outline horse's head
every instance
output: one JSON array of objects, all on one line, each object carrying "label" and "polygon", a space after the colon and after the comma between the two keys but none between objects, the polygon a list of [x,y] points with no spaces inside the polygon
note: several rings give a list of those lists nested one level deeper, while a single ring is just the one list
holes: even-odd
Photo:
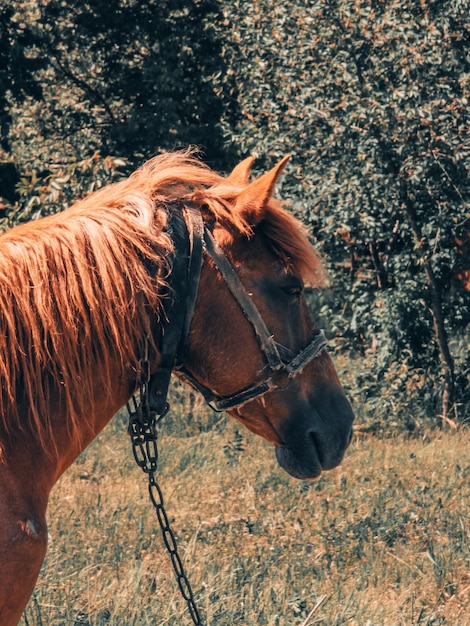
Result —
[{"label": "horse's head", "polygon": [[[323,469],[331,469],[339,464],[350,441],[353,413],[342,389],[330,357],[324,349],[326,341],[315,325],[306,303],[304,285],[306,281],[320,283],[323,269],[319,260],[304,234],[299,223],[271,198],[275,184],[287,160],[283,160],[270,172],[247,185],[248,175],[252,160],[248,159],[239,165],[227,180],[223,210],[214,210],[216,199],[202,198],[205,217],[214,237],[207,243],[194,315],[185,351],[184,369],[199,387],[219,398],[219,405],[257,434],[274,444],[279,464],[294,477],[306,479],[318,476]],[[232,268],[224,271],[222,256]]]}]

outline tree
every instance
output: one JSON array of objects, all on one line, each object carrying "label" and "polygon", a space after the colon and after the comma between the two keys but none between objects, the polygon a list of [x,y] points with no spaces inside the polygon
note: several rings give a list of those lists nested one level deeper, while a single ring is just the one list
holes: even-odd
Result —
[{"label": "tree", "polygon": [[[223,106],[214,89],[215,76],[224,72],[224,64],[213,26],[217,18],[218,4],[213,0],[142,0],[118,0],[111,5],[103,0],[93,2],[46,0],[38,4],[27,0],[17,3],[7,0],[7,8],[17,28],[20,23],[33,35],[23,55],[36,63],[34,78],[42,93],[27,92],[28,98],[18,99],[15,93],[10,94],[7,103],[0,104],[12,122],[7,130],[11,154],[30,168],[47,169],[48,163],[63,164],[89,157],[96,152],[123,156],[134,166],[160,150],[193,144],[200,146],[209,161],[219,164],[226,154],[219,120]],[[11,81],[11,71],[7,67],[6,80]]]},{"label": "tree", "polygon": [[[0,80],[11,88],[0,94],[0,107],[6,159],[15,163],[19,175],[13,182],[19,186],[20,196],[3,221],[4,228],[35,216],[60,210],[75,198],[128,172],[145,159],[161,150],[194,144],[200,147],[208,161],[219,167],[228,154],[220,123],[222,104],[214,86],[215,77],[224,72],[224,63],[213,24],[217,21],[218,3],[214,0],[118,0],[111,5],[103,0],[62,2],[58,0],[20,1],[7,0],[0,17],[6,26],[5,46],[0,47]],[[237,107],[232,100],[232,112]]]},{"label": "tree", "polygon": [[25,53],[25,47],[35,40],[29,27],[17,21],[12,7],[7,4],[0,6],[0,200],[5,197],[11,201],[15,199],[15,186],[18,181],[18,174],[14,164],[7,156],[10,148],[9,133],[12,119],[9,110],[9,99],[13,98],[22,104],[27,96],[40,99],[42,95],[41,87],[34,78],[34,72],[38,70],[40,65],[35,57],[28,57]]},{"label": "tree", "polygon": [[466,373],[470,362],[463,357],[455,367],[449,339],[464,331],[470,319],[469,297],[458,277],[468,260],[460,253],[469,231],[468,206],[470,195],[468,130],[470,119],[469,99],[468,22],[464,4],[458,1],[432,2],[361,0],[297,1],[295,6],[240,0],[225,6],[226,19],[233,22],[233,39],[228,43],[240,95],[241,116],[236,130],[243,152],[258,151],[270,158],[292,152],[296,172],[285,180],[285,194],[295,199],[298,212],[310,225],[316,239],[331,260],[336,296],[335,324],[344,339],[372,363],[363,380],[363,391],[367,387],[394,412],[399,404],[426,412],[440,412],[444,419],[457,416],[465,420]]}]

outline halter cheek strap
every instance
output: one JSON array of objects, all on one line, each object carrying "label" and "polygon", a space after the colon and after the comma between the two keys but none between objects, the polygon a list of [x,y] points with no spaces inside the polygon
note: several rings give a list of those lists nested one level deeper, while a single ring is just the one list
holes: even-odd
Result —
[{"label": "halter cheek strap", "polygon": [[249,401],[262,396],[271,391],[280,388],[273,375],[278,372],[286,373],[289,381],[302,371],[309,362],[323,351],[327,345],[327,338],[321,329],[309,344],[298,354],[276,342],[266,326],[255,304],[248,295],[237,274],[206,226],[204,230],[204,239],[206,251],[223,277],[230,291],[237,301],[245,316],[252,325],[257,336],[260,348],[266,359],[269,373],[268,377],[262,381],[254,384],[239,392],[229,396],[221,397],[200,383],[188,372],[181,367],[177,370],[186,378],[191,385],[201,392],[207,402],[214,410],[219,412],[240,407]]},{"label": "halter cheek strap", "polygon": [[239,278],[236,272],[220,248],[209,230],[205,226],[204,233],[204,240],[206,252],[223,277],[228,288],[237,301],[245,316],[251,323],[255,331],[261,349],[265,356],[269,366],[273,370],[281,369],[283,364],[271,334],[267,328],[257,308],[254,303],[248,295]]},{"label": "halter cheek strap", "polygon": [[189,330],[195,307],[203,258],[203,237],[204,225],[200,211],[191,205],[184,206],[182,213],[179,205],[170,211],[168,229],[174,245],[174,251],[170,281],[163,308],[160,348],[160,360],[158,368],[149,380],[149,402],[150,410],[158,415],[162,415],[167,409],[167,397],[171,374],[176,364],[183,361],[185,343]]},{"label": "halter cheek strap", "polygon": [[[170,213],[169,228],[175,247],[169,293],[165,304],[160,351],[160,365],[149,381],[149,408],[159,415],[165,412],[167,405],[166,401],[171,373],[173,369],[203,395],[207,403],[217,412],[237,408],[280,387],[276,380],[278,372],[285,374],[289,382],[327,347],[327,338],[321,329],[298,355],[275,341],[265,324],[258,309],[247,293],[236,272],[218,245],[208,228],[204,226],[200,210],[189,202],[183,207],[184,217],[177,209]],[[184,367],[184,349],[194,312],[204,251],[212,260],[247,319],[253,327],[262,353],[266,361],[267,374],[265,379],[229,396],[220,396],[198,381]]]}]

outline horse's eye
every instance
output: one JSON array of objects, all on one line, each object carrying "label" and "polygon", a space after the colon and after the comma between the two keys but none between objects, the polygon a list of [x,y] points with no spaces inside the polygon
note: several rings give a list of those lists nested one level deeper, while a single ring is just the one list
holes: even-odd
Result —
[{"label": "horse's eye", "polygon": [[303,287],[300,285],[289,285],[291,286],[286,286],[282,288],[285,293],[290,296],[298,298],[302,295],[303,291]]}]

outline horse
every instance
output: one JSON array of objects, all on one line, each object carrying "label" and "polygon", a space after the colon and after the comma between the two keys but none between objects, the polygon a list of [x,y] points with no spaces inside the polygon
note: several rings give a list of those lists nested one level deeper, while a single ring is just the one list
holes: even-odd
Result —
[{"label": "horse", "polygon": [[156,377],[154,405],[162,405],[171,370],[201,392],[216,409],[224,410],[274,446],[279,465],[297,479],[312,479],[340,463],[351,438],[353,414],[327,351],[325,334],[316,327],[306,303],[304,285],[322,286],[327,279],[323,264],[301,225],[274,196],[275,185],[289,157],[282,159],[274,168],[250,181],[253,157],[244,160],[225,178],[200,161],[191,150],[155,156],[122,181],[106,186],[60,213],[19,225],[0,235],[0,625],[16,625],[36,583],[47,545],[46,511],[49,494],[56,481],[115,414],[136,393],[146,366],[150,378]]}]

